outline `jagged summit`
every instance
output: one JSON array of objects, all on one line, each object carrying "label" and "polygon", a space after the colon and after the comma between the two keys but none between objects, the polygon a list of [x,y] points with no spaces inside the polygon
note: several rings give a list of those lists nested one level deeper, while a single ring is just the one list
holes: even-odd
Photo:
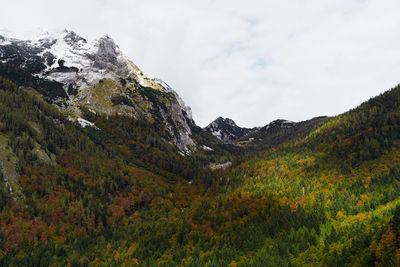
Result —
[{"label": "jagged summit", "polygon": [[226,118],[218,117],[215,122],[221,123],[225,123],[233,127],[238,127],[235,122],[231,119],[230,118]]},{"label": "jagged summit", "polygon": [[66,29],[63,30],[49,31],[42,28],[37,28],[32,30],[24,31],[12,31],[8,29],[0,29],[0,35],[9,39],[13,39],[17,40],[28,41],[34,42],[43,39],[54,39],[55,36],[59,36],[64,34],[67,33],[72,33],[75,35],[77,34],[73,31]]},{"label": "jagged summit", "polygon": [[[18,34],[8,31],[0,31],[1,40],[0,59],[2,63],[18,60],[26,63],[34,59],[35,68],[30,70],[43,77],[63,83],[68,83],[73,80],[78,86],[85,85],[91,85],[104,78],[116,78],[119,76],[130,76],[138,81],[141,85],[152,87],[159,88],[156,83],[144,75],[137,66],[127,59],[109,35],[105,35],[94,41],[89,43],[82,37],[78,35],[73,31],[66,30],[55,32],[50,32],[41,30],[34,33],[24,34]],[[58,67],[70,68],[70,73],[64,70],[61,75]]]},{"label": "jagged summit", "polygon": [[219,139],[225,142],[231,142],[239,139],[245,136],[250,133],[253,129],[248,128],[244,128],[237,126],[235,122],[232,119],[219,117],[203,129],[205,130]]}]

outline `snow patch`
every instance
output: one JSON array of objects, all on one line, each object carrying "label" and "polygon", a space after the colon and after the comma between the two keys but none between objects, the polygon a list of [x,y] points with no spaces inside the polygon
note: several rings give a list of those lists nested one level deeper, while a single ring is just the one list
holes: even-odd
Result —
[{"label": "snow patch", "polygon": [[212,135],[213,135],[218,138],[221,139],[222,137],[221,131],[219,130],[217,131],[212,131]]},{"label": "snow patch", "polygon": [[209,166],[210,169],[215,170],[220,169],[224,169],[228,168],[232,166],[232,162],[228,161],[227,162],[219,164],[211,163]]},{"label": "snow patch", "polygon": [[86,120],[79,117],[77,120],[80,125],[85,128],[88,126],[92,127],[97,128],[94,123],[91,122]]},{"label": "snow patch", "polygon": [[215,150],[205,145],[204,145],[201,147],[205,150],[209,151],[213,151]]}]

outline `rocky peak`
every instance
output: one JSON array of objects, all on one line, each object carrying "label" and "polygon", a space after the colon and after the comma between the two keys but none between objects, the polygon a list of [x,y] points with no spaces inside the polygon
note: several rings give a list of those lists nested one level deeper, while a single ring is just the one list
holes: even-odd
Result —
[{"label": "rocky peak", "polygon": [[228,125],[232,127],[238,127],[235,122],[231,119],[229,118],[225,118],[219,117],[211,124],[216,125]]},{"label": "rocky peak", "polygon": [[97,49],[93,65],[95,68],[104,69],[111,71],[116,67],[118,68],[122,68],[126,67],[126,63],[118,59],[121,55],[119,47],[115,43],[107,34],[96,41],[95,45],[94,45]]},{"label": "rocky peak", "polygon": [[204,130],[208,132],[224,142],[231,142],[237,140],[242,137],[245,136],[252,131],[252,129],[239,127],[232,119],[219,117],[217,119],[204,128]]},{"label": "rocky peak", "polygon": [[64,30],[65,35],[63,39],[69,44],[71,45],[77,43],[81,42],[83,43],[87,43],[86,39],[85,39],[78,35],[73,31]]}]

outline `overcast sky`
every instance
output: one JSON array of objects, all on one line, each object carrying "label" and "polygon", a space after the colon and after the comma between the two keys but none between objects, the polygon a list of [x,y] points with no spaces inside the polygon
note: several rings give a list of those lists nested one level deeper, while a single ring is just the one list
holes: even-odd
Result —
[{"label": "overcast sky", "polygon": [[232,118],[239,126],[262,126],[277,118],[299,121],[322,115],[336,115],[356,106],[365,100],[397,85],[400,81],[400,0],[279,0],[269,1],[197,0],[141,1],[131,0],[77,0],[59,1],[22,0],[8,1],[0,0],[1,8],[0,27],[15,31],[23,31],[38,28],[53,30],[70,29],[89,40],[93,40],[108,33],[120,47],[122,51],[150,77],[161,78],[176,90],[187,104],[192,107],[193,116],[198,125],[204,126],[219,116]]}]

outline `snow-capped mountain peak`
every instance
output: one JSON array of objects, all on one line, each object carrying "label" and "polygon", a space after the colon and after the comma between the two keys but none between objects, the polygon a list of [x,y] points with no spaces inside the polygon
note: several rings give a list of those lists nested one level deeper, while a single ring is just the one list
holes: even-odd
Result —
[{"label": "snow-capped mountain peak", "polygon": [[48,91],[44,92],[48,100],[67,112],[71,118],[82,122],[80,107],[85,106],[97,113],[111,115],[115,114],[138,118],[147,119],[152,122],[162,122],[169,133],[168,139],[182,151],[189,153],[195,145],[191,137],[190,125],[194,125],[190,108],[185,105],[183,101],[169,85],[158,79],[152,79],[146,76],[134,63],[127,59],[118,46],[109,35],[105,35],[91,42],[72,31],[67,30],[52,32],[41,30],[27,34],[17,34],[10,31],[0,30],[0,63],[23,69],[27,72],[38,78],[57,83],[62,88],[52,92]]},{"label": "snow-capped mountain peak", "polygon": [[104,78],[116,78],[119,76],[130,76],[144,86],[152,87],[160,89],[156,83],[142,73],[139,68],[125,57],[113,40],[109,35],[105,35],[89,43],[86,39],[80,36],[73,31],[66,30],[54,32],[50,32],[38,29],[40,30],[27,33],[19,34],[9,31],[0,31],[0,45],[3,48],[7,46],[13,46],[12,52],[6,49],[0,49],[0,59],[3,63],[18,56],[22,62],[36,58],[35,65],[40,66],[35,71],[38,76],[66,84],[74,82],[80,87],[84,85],[88,86],[93,84]]}]

